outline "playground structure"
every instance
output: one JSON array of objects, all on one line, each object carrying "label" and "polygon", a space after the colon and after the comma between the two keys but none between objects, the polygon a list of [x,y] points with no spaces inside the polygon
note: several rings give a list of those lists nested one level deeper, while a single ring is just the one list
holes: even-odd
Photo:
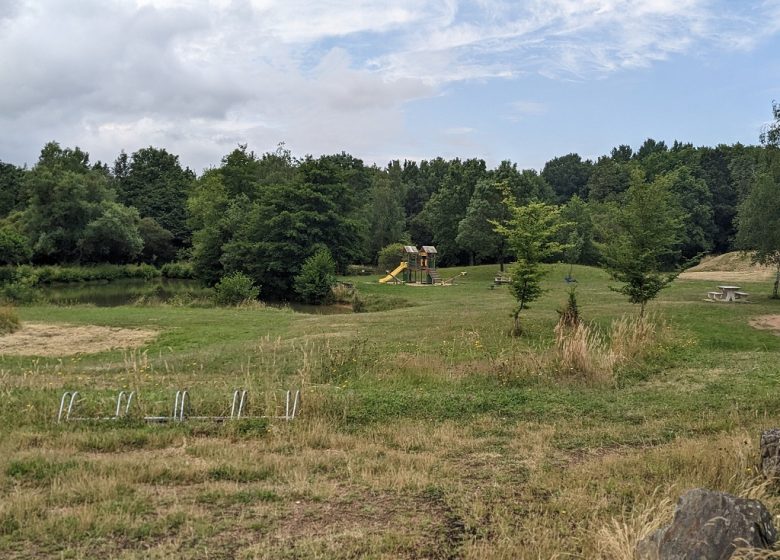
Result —
[{"label": "playground structure", "polygon": [[436,261],[437,251],[434,246],[424,246],[420,249],[414,246],[404,246],[404,255],[398,267],[379,280],[379,282],[383,284],[391,282],[398,284],[426,284],[430,285],[441,283],[441,279],[436,270]]}]

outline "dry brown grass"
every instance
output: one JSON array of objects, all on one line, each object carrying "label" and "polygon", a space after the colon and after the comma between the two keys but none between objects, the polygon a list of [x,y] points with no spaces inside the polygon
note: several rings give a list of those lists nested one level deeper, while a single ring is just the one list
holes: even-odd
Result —
[{"label": "dry brown grass", "polygon": [[0,339],[0,355],[43,356],[51,356],[56,357],[95,353],[116,349],[140,347],[153,339],[159,334],[152,330],[130,329],[89,325],[50,324],[29,322],[24,324],[23,328]]},{"label": "dry brown grass", "polygon": [[555,353],[553,358],[556,369],[559,373],[581,379],[587,382],[599,384],[615,382],[617,367],[642,357],[657,340],[657,326],[661,321],[654,315],[642,317],[624,316],[612,322],[608,336],[603,335],[597,327],[583,323],[571,327],[559,321],[555,329]]},{"label": "dry brown grass", "polygon": [[752,263],[750,253],[732,252],[724,254],[706,257],[696,266],[687,270],[680,275],[679,279],[696,280],[708,280],[726,282],[753,282],[770,280],[774,278],[775,270],[769,267]]}]

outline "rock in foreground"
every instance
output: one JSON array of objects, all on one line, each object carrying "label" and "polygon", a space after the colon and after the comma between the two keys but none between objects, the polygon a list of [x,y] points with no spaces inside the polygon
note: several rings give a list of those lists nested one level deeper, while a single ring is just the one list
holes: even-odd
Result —
[{"label": "rock in foreground", "polygon": [[777,533],[772,522],[772,517],[761,502],[737,497],[729,494],[702,489],[695,489],[687,492],[679,499],[671,525],[660,529],[637,545],[637,559],[642,560],[724,560],[730,559],[737,547],[759,548],[764,549],[771,547],[777,539]]}]

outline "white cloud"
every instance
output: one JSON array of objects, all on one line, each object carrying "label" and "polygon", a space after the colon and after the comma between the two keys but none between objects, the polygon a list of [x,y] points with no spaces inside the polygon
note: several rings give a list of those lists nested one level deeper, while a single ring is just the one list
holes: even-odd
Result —
[{"label": "white cloud", "polygon": [[[583,79],[641,66],[698,48],[748,49],[780,31],[780,0],[746,4],[719,0],[397,0],[390,5],[384,0],[87,0],[0,0],[0,159],[32,162],[43,143],[53,138],[67,145],[79,144],[98,158],[111,160],[121,148],[131,151],[150,144],[168,147],[197,169],[214,163],[239,142],[248,142],[256,150],[270,149],[282,139],[300,154],[349,150],[357,155],[387,153],[387,145],[408,146],[404,109],[409,101],[439,94],[444,84],[461,81],[517,78],[533,72],[554,78]],[[523,99],[510,106],[512,118],[544,114],[544,105]]]}]

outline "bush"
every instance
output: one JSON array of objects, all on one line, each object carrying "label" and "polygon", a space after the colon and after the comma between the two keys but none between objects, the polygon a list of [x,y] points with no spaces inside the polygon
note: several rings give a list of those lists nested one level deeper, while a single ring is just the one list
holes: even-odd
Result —
[{"label": "bush", "polygon": [[234,305],[238,305],[249,300],[254,300],[259,296],[260,289],[254,285],[253,280],[241,272],[235,272],[222,277],[215,287],[215,302],[219,305],[229,306]]},{"label": "bush", "polygon": [[173,262],[165,264],[161,269],[162,276],[166,278],[183,279],[195,279],[193,264],[190,262],[178,261],[180,262]]},{"label": "bush", "polygon": [[14,308],[8,306],[0,307],[0,335],[13,333],[21,328],[21,322]]},{"label": "bush", "polygon": [[19,303],[30,303],[36,299],[37,294],[35,287],[38,282],[38,275],[35,269],[29,266],[6,266],[0,268],[0,301]]},{"label": "bush", "polygon": [[0,229],[0,265],[9,264],[17,264],[29,261],[32,255],[32,251],[29,245],[27,238],[11,227],[5,226]]},{"label": "bush", "polygon": [[160,276],[160,271],[150,264],[127,265],[104,264],[93,266],[46,266],[36,269],[38,276],[38,281],[45,284],[57,282],[64,283],[96,281],[110,281],[122,278],[135,278],[149,280]]},{"label": "bush", "polygon": [[404,245],[400,243],[395,243],[386,246],[379,251],[377,257],[378,262],[377,266],[380,273],[392,270],[396,268],[404,255]]},{"label": "bush", "polygon": [[295,277],[294,284],[295,291],[303,302],[311,304],[323,304],[330,301],[332,294],[332,288],[336,282],[336,265],[328,249],[322,248],[304,262],[301,272]]}]

